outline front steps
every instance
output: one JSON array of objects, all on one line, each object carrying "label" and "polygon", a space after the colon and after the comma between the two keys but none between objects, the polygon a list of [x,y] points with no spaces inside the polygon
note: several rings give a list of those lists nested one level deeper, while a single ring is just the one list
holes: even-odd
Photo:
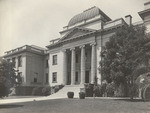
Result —
[{"label": "front steps", "polygon": [[65,85],[64,87],[57,92],[49,96],[52,98],[68,98],[67,95],[68,92],[74,92],[74,98],[79,98],[79,96],[80,88],[84,88],[84,85]]}]

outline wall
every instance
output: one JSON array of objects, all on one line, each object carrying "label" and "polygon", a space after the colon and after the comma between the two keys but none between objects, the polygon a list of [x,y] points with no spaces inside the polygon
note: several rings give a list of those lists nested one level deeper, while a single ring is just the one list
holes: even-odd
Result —
[{"label": "wall", "polygon": [[[44,73],[44,56],[35,54],[33,53],[27,52],[26,55],[26,77],[27,85],[32,85],[30,86],[34,85],[32,86],[39,85],[43,85]],[[37,81],[35,84],[34,80],[34,77],[37,77]]]},{"label": "wall", "polygon": [[[63,78],[63,55],[62,51],[58,50],[54,51],[50,51],[49,56],[49,80],[50,86],[52,86],[59,85],[63,83],[62,79],[63,80],[62,76]],[[58,82],[54,83],[52,81],[53,72],[57,72],[57,81]],[[57,65],[53,65],[52,62],[53,64],[53,55],[57,55]]]}]

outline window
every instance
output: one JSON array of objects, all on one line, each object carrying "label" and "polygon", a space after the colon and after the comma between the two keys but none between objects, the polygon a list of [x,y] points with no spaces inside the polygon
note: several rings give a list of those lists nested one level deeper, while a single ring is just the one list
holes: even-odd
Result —
[{"label": "window", "polygon": [[75,81],[78,82],[78,72],[76,72]]},{"label": "window", "polygon": [[18,75],[18,82],[20,85],[23,81],[22,72],[19,72]]},{"label": "window", "polygon": [[10,59],[7,59],[7,62],[10,62]]},{"label": "window", "polygon": [[78,59],[78,54],[76,54],[76,63],[78,63],[79,57]]},{"label": "window", "polygon": [[53,55],[53,65],[57,65],[57,55]]},{"label": "window", "polygon": [[34,83],[37,83],[37,78],[34,78]]},{"label": "window", "polygon": [[14,66],[15,68],[16,66],[16,58],[12,58],[12,62]]},{"label": "window", "polygon": [[49,67],[48,62],[48,60],[46,60],[46,68],[48,68]]},{"label": "window", "polygon": [[57,82],[57,72],[53,72],[53,73],[52,77],[53,75],[52,82],[55,83]]},{"label": "window", "polygon": [[49,80],[49,78],[48,73],[46,73],[46,78],[45,76],[46,82],[47,84]]},{"label": "window", "polygon": [[86,51],[85,56],[85,61],[87,62],[88,55]]},{"label": "window", "polygon": [[22,67],[22,57],[20,55],[18,58],[18,67]]},{"label": "window", "polygon": [[36,83],[37,83],[38,73],[34,73],[34,77],[33,82]]}]

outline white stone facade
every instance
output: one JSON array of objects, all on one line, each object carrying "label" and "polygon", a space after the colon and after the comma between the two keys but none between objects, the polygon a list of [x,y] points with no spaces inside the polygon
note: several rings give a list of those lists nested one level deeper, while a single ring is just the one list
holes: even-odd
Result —
[{"label": "white stone facade", "polygon": [[[75,16],[69,21],[67,26],[63,27],[63,31],[60,31],[61,38],[52,40],[50,45],[46,46],[48,50],[32,46],[28,46],[28,45],[6,52],[5,58],[11,60],[16,57],[16,68],[22,75],[23,81],[23,85],[32,86],[51,85],[49,86],[62,85],[60,84],[67,85],[75,85],[87,83],[95,83],[96,79],[99,85],[102,81],[101,78],[101,74],[98,69],[99,67],[99,63],[101,60],[100,53],[102,48],[109,39],[115,32],[119,27],[132,24],[132,17],[129,15],[127,15],[125,20],[121,18],[115,20],[111,20],[106,14],[96,7],[93,7]],[[142,18],[144,20],[144,24],[149,27],[149,20],[145,19],[150,16],[150,12],[149,14],[143,17],[144,11],[138,13]],[[20,55],[22,59],[22,66],[18,68],[18,60],[17,60]],[[150,11],[147,8],[146,11]]]}]

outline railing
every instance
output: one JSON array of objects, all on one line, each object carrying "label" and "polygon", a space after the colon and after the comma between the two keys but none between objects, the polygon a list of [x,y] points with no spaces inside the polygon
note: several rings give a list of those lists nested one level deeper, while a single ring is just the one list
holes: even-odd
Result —
[{"label": "railing", "polygon": [[115,21],[108,22],[102,27],[105,29],[109,28],[119,25],[124,24],[126,22],[121,18],[119,19],[113,20]]},{"label": "railing", "polygon": [[6,55],[14,53],[25,50],[29,50],[41,53],[44,53],[44,50],[41,50],[37,48],[30,46],[26,45],[21,47],[5,52]]}]

